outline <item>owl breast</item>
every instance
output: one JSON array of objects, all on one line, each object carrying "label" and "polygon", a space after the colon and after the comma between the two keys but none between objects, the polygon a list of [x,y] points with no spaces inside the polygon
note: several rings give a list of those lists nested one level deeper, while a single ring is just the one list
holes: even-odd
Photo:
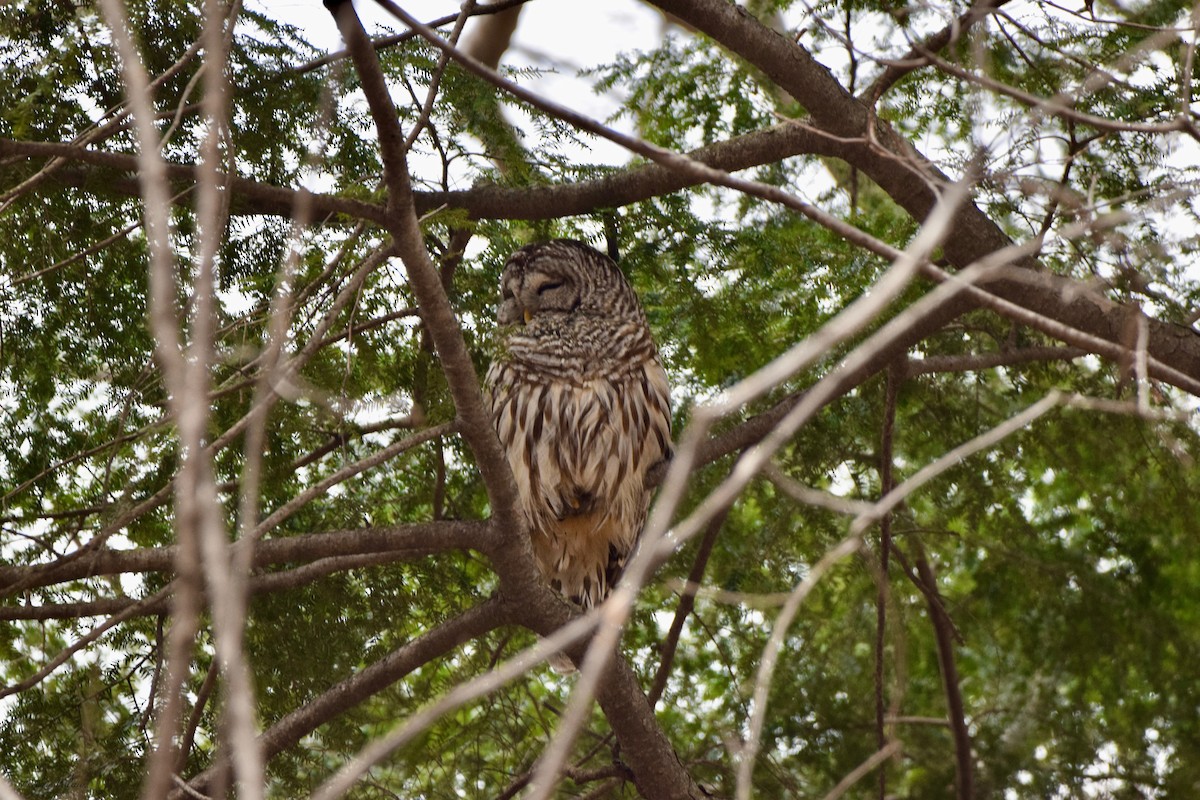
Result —
[{"label": "owl breast", "polygon": [[646,472],[670,455],[669,390],[666,375],[652,350],[617,370],[578,369],[547,370],[516,358],[496,360],[488,375],[494,421],[514,474],[523,509],[531,526],[533,550],[542,574],[558,591],[587,609],[604,599],[617,579],[645,521],[651,491],[645,485]]}]

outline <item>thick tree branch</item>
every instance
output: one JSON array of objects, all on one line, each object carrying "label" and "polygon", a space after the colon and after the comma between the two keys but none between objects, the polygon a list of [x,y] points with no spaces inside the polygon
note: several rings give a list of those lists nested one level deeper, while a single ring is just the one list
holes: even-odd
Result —
[{"label": "thick tree branch", "polygon": [[[603,208],[620,207],[701,184],[705,181],[699,174],[654,163],[645,163],[613,171],[606,176],[574,183],[514,188],[483,184],[464,191],[415,193],[418,210],[443,206],[466,209],[474,218],[538,220],[585,214]],[[781,124],[696,149],[685,154],[688,159],[721,171],[734,172],[776,162],[789,157],[806,154],[842,157],[849,145],[813,129],[788,123]]]},{"label": "thick tree branch", "polygon": [[[0,138],[0,158],[16,156],[27,158],[60,158],[78,165],[59,169],[47,181],[51,183],[64,183],[98,192],[113,192],[132,197],[139,197],[138,160],[136,156],[67,143],[26,141]],[[218,172],[218,178],[231,194],[230,214],[264,214],[292,218],[301,190],[269,185],[234,175]],[[386,209],[380,205],[313,192],[310,199],[312,212],[317,217],[338,214],[353,218],[369,220],[380,225],[386,224]],[[176,189],[189,188],[199,180],[199,166],[164,162],[165,177]]]},{"label": "thick tree branch", "polygon": [[643,797],[676,800],[697,800],[707,795],[692,779],[657,720],[635,674],[624,657],[618,653],[608,675],[599,685],[596,699],[616,734],[621,747],[622,758],[632,771],[634,783]]},{"label": "thick tree branch", "polygon": [[[713,0],[685,3],[680,0],[664,0],[660,5],[717,39],[773,78],[808,107],[817,129],[800,127],[811,135],[805,149],[835,155],[867,173],[916,219],[924,219],[947,178],[907,144],[891,127],[875,119],[868,105],[851,96],[804,49],[727,4]],[[995,280],[988,287],[1001,297],[1101,339],[1118,343],[1132,313],[1096,293],[1083,291],[1077,282],[1042,274],[1048,291],[1032,292],[1021,281]],[[596,203],[621,202],[608,194],[622,181],[642,182],[625,173],[612,179],[582,183],[568,189],[557,187],[527,193],[521,213],[536,213],[543,217],[582,212]],[[978,208],[969,203],[960,208],[955,220],[955,235],[945,242],[945,253],[959,268],[1008,244],[1006,236]],[[1185,376],[1200,377],[1200,337],[1188,329],[1151,320],[1147,351]],[[513,215],[518,193],[489,186],[463,193],[435,193],[427,196],[431,203],[467,208],[473,215]],[[637,191],[663,191],[670,184],[668,167],[655,172],[640,168],[647,183]],[[271,187],[254,187],[259,196],[270,195],[275,208],[283,207],[281,192],[286,196],[290,191]],[[691,170],[679,170],[684,186],[712,178]],[[357,210],[365,218],[381,221],[379,207],[361,203]],[[579,205],[549,202],[550,196]],[[635,195],[626,190],[622,195],[628,203]],[[1032,265],[1031,254],[1018,263]],[[419,212],[425,204],[414,200]]]},{"label": "thick tree branch", "polygon": [[[383,658],[335,685],[308,703],[280,719],[261,734],[260,741],[264,755],[268,759],[298,743],[301,739],[321,726],[397,682],[419,667],[445,656],[452,650],[512,621],[507,605],[493,597],[443,623],[393,651]],[[189,781],[190,788],[203,792],[212,778],[222,767],[221,760],[227,756],[222,750],[217,762]],[[187,797],[183,792],[174,792],[172,798]]]},{"label": "thick tree branch", "polygon": [[[254,567],[308,562],[321,558],[391,552],[422,553],[432,554],[452,550],[488,550],[491,544],[489,523],[476,521],[440,521],[425,523],[335,531],[261,540],[255,543],[253,557]],[[129,573],[173,571],[176,557],[176,546],[131,550],[101,549],[87,553],[52,570],[43,570],[40,565],[24,567],[0,566],[0,590],[19,583],[28,588],[50,585],[93,577]]]},{"label": "thick tree branch", "polygon": [[[952,181],[916,151],[889,124],[875,118],[869,107],[849,94],[823,65],[797,43],[765,26],[740,7],[718,0],[652,0],[654,5],[677,16],[749,62],[795,98],[809,112],[812,122],[822,131],[847,141],[846,160],[869,176],[915,219],[924,220],[935,205],[940,189]],[[972,203],[961,204],[953,224],[955,234],[942,245],[949,260],[960,268],[1010,243],[1008,237]]]},{"label": "thick tree branch", "polygon": [[[517,512],[517,497],[510,470],[491,425],[462,336],[436,271],[423,246],[402,149],[404,140],[376,56],[349,2],[334,5],[334,14],[358,70],[379,134],[391,209],[389,229],[395,239],[421,307],[422,314],[439,355],[463,425],[462,433],[477,458],[505,546],[489,553],[501,579],[502,590],[520,597],[525,625],[546,634],[570,621],[570,611],[540,581],[535,571],[525,526]],[[598,698],[629,756],[640,790],[650,798],[700,797],[700,792],[683,767],[654,716],[630,668],[619,658],[610,680],[604,681]]]},{"label": "thick tree branch", "polygon": [[[251,576],[247,582],[250,596],[288,590],[312,583],[331,574],[366,567],[420,559],[432,554],[426,550],[396,550],[384,552],[321,558],[298,567]],[[40,605],[0,606],[0,621],[62,619],[114,615],[133,608],[132,616],[151,616],[170,613],[170,595],[163,593],[159,599],[148,604],[133,598],[115,597],[68,603],[53,603]]]},{"label": "thick tree branch", "polygon": [[[475,218],[544,219],[590,212],[597,208],[623,205],[700,183],[705,179],[694,173],[653,164],[630,168],[601,179],[549,187],[517,189],[485,185],[461,192],[415,193],[416,211],[423,213],[439,207],[466,209]],[[1132,317],[1141,314],[1073,281],[1043,271],[1011,270],[986,281],[988,291],[1039,314],[1120,346],[1125,339]],[[806,127],[785,124],[694,151],[688,157],[719,170],[733,171],[804,152],[838,157],[860,167],[864,139],[838,139]],[[1183,374],[1200,379],[1200,335],[1188,327],[1150,320],[1149,353]],[[291,215],[296,191],[268,186],[240,178],[230,178],[234,211],[251,209],[251,213]],[[63,145],[0,140],[0,155],[7,149],[28,154],[46,152],[133,170],[137,162],[132,156],[94,151]],[[388,212],[377,205],[324,195],[313,195],[314,211],[327,214],[342,214],[385,224]],[[984,235],[960,237],[964,212],[970,226],[979,227],[979,210],[968,203],[956,216],[956,235],[946,241],[946,255],[974,240],[969,252],[990,253],[984,245],[1001,243],[1000,239]],[[136,178],[108,179],[96,174],[87,179],[88,185],[103,181],[105,188],[136,196],[138,188]],[[910,169],[892,157],[884,165],[898,174],[894,183],[910,186]],[[192,180],[193,167],[168,165],[168,173]],[[78,172],[66,169],[56,175],[80,177]],[[969,301],[963,301],[959,315],[973,306]],[[923,212],[920,206],[907,209],[915,216]],[[245,202],[235,199],[239,192],[245,194]]]},{"label": "thick tree branch", "polygon": [[[425,214],[442,207],[465,210],[475,219],[541,220],[588,213],[600,208],[619,207],[703,183],[701,177],[655,164],[642,164],[616,170],[601,178],[549,186],[511,187],[482,184],[467,190],[444,192],[413,192],[417,214]],[[785,123],[690,151],[688,158],[722,171],[734,172],[806,153],[846,158],[852,145],[808,127]],[[67,144],[22,141],[0,138],[0,156],[41,157],[51,156],[75,162],[77,167],[65,169],[57,180],[98,191],[113,191],[136,197],[136,157]],[[232,213],[291,217],[299,190],[265,184],[239,176],[228,176]],[[313,192],[311,199],[313,213],[318,216],[340,215],[367,220],[383,227],[388,223],[384,205]],[[195,166],[169,163],[166,170],[171,179],[189,187],[195,179]]]},{"label": "thick tree branch", "polygon": [[[889,124],[876,118],[867,105],[849,94],[827,70],[797,43],[764,26],[738,6],[719,0],[653,0],[653,4],[694,26],[756,67],[796,98],[807,109],[814,123],[824,131],[861,145],[850,148],[845,159],[869,176],[915,219],[924,220],[949,179],[902,138]],[[1084,289],[1077,283],[1041,271],[1036,275],[1041,284],[1035,295],[1024,282],[1002,278],[988,281],[987,289],[1005,299],[1084,332],[1112,342],[1121,342],[1130,316],[1141,314]],[[961,205],[953,223],[954,234],[942,245],[948,261],[961,268],[1011,244],[1006,234],[973,203]],[[1150,319],[1148,353],[1189,377],[1200,380],[1200,336],[1189,329]],[[1017,261],[1018,266],[1033,267],[1032,254]]]},{"label": "thick tree branch", "polygon": [[[1120,364],[1139,357],[1147,361],[1149,376],[1164,381],[1200,397],[1200,333],[1190,328],[1149,319],[1138,307],[1119,304],[1075,282],[1048,273],[1012,267],[993,270],[964,292],[976,303],[1066,343],[1106,357]],[[954,280],[953,276],[932,265],[927,265],[923,272],[939,281]],[[1139,341],[1138,331],[1144,327],[1147,334],[1145,341]]]}]

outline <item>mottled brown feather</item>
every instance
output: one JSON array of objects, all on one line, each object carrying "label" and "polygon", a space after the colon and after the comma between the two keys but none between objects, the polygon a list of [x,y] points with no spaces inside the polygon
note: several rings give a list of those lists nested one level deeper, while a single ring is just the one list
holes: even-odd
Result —
[{"label": "mottled brown feather", "polygon": [[499,350],[486,379],[497,433],[508,454],[524,512],[530,523],[535,557],[546,581],[585,609],[599,603],[611,592],[644,524],[651,494],[645,485],[645,473],[670,455],[670,403],[668,383],[638,299],[613,261],[587,245],[566,239],[524,247],[511,256],[502,276]]}]

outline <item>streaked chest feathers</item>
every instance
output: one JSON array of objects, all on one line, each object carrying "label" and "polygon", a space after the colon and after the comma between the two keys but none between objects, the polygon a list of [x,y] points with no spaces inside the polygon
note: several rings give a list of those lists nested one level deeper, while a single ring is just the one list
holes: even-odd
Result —
[{"label": "streaked chest feathers", "polygon": [[585,608],[603,601],[616,581],[644,523],[651,493],[645,485],[645,473],[670,455],[669,387],[636,296],[611,259],[580,243],[560,240],[521,248],[510,258],[502,279],[501,325],[509,326],[487,377],[492,412],[500,441],[505,448],[532,531],[534,552],[543,575],[556,589]]}]

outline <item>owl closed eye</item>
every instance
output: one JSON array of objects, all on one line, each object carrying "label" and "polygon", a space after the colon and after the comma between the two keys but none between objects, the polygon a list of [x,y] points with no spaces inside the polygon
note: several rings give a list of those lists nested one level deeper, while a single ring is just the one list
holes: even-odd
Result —
[{"label": "owl closed eye", "polygon": [[497,318],[500,324],[528,323],[538,314],[555,312],[568,314],[580,308],[580,288],[570,276],[537,271],[529,273],[517,273],[504,283],[502,291],[502,301]]}]

